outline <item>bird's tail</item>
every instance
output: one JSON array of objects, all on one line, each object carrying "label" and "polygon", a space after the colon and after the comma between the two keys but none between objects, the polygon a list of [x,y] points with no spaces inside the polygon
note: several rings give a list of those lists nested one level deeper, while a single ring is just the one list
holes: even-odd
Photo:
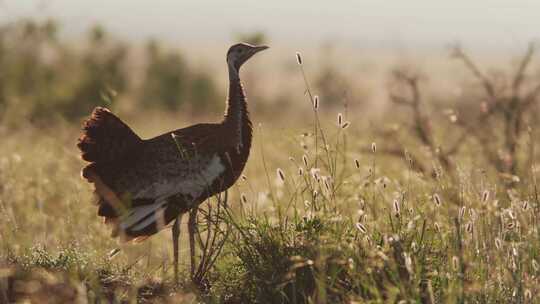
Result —
[{"label": "bird's tail", "polygon": [[98,207],[98,215],[103,216],[107,222],[117,226],[119,211],[126,207],[115,191],[106,183],[111,171],[114,167],[115,162],[120,162],[127,157],[130,152],[135,152],[138,145],[142,143],[141,138],[134,133],[128,126],[106,108],[96,107],[89,118],[83,124],[83,132],[78,141],[77,145],[81,152],[82,159],[91,162],[82,170],[81,175],[90,182],[94,184]]},{"label": "bird's tail", "polygon": [[77,145],[81,152],[81,157],[88,162],[97,163],[105,163],[113,161],[122,157],[132,149],[142,142],[141,138],[134,133],[129,127],[116,116],[107,109],[102,107],[96,107],[89,118],[83,123],[83,133],[79,139]]}]

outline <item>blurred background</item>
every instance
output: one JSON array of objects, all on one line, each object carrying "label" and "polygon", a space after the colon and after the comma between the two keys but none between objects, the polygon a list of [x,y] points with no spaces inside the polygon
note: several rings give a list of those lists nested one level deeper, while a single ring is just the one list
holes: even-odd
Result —
[{"label": "blurred background", "polygon": [[[407,1],[356,0],[352,1],[145,0],[0,0],[0,224],[0,301],[7,271],[1,269],[4,256],[15,265],[32,265],[78,272],[80,281],[93,281],[98,270],[105,283],[125,295],[122,285],[110,284],[108,273],[116,274],[123,283],[130,268],[142,278],[172,279],[167,232],[138,245],[122,245],[122,254],[115,250],[119,245],[97,218],[90,185],[78,176],[84,164],[76,146],[82,122],[96,106],[107,106],[144,139],[195,123],[220,121],[225,105],[228,78],[225,56],[230,45],[239,42],[268,45],[272,48],[255,56],[241,71],[254,127],[254,140],[244,178],[229,190],[233,210],[262,241],[239,247],[243,232],[231,239],[211,281],[223,297],[240,293],[256,296],[270,285],[270,302],[276,302],[274,283],[290,279],[289,264],[299,253],[318,262],[327,252],[339,259],[339,281],[323,272],[331,267],[316,265],[332,294],[336,285],[360,286],[369,280],[341,284],[341,273],[372,276],[365,291],[380,289],[380,273],[390,273],[378,252],[363,251],[403,233],[414,264],[420,256],[426,264],[388,289],[398,302],[397,290],[421,294],[414,289],[428,289],[424,275],[429,275],[438,294],[449,293],[447,303],[458,303],[459,281],[475,294],[470,302],[512,303],[539,293],[538,201],[540,117],[539,0]],[[401,265],[391,276],[392,283],[408,265],[401,253],[385,251]],[[343,232],[348,227],[366,237],[357,248]],[[331,207],[321,223],[312,208],[319,201]],[[241,248],[265,256],[238,263]],[[280,213],[282,206],[290,207],[294,201],[294,223]],[[316,116],[307,86],[321,100]],[[296,202],[313,221],[307,222],[296,215]],[[182,244],[183,269],[188,269],[188,247]],[[45,299],[65,288],[51,289],[43,287]],[[369,234],[351,223],[367,223]],[[467,232],[463,254],[460,231]],[[465,256],[459,273],[455,264]],[[303,293],[301,285],[286,285]],[[303,65],[297,63],[296,52],[301,54]],[[319,255],[319,244],[329,247]],[[264,229],[252,230],[252,221]],[[424,227],[431,237],[424,240]],[[279,219],[279,231],[272,226]]]},{"label": "blurred background", "polygon": [[[400,158],[405,150],[415,154],[419,172],[431,171],[429,161],[434,154],[445,170],[456,169],[455,157],[465,162],[467,153],[482,156],[484,165],[509,176],[526,171],[536,152],[525,153],[528,138],[536,136],[539,121],[540,69],[535,57],[540,25],[536,12],[540,11],[540,2],[524,0],[512,2],[493,0],[434,3],[422,0],[393,3],[374,1],[339,1],[331,5],[323,1],[276,1],[257,3],[241,0],[213,3],[206,1],[136,1],[26,0],[12,1],[0,0],[0,133],[26,132],[29,137],[51,134],[63,139],[70,155],[77,158],[72,141],[78,136],[81,121],[97,106],[109,107],[145,138],[202,121],[218,121],[223,113],[228,81],[225,54],[230,45],[239,42],[270,45],[272,49],[258,55],[244,67],[241,74],[249,100],[249,109],[256,126],[270,124],[269,135],[287,139],[284,143],[299,141],[296,136],[309,130],[312,107],[300,68],[304,69],[311,92],[320,97],[320,113],[324,125],[335,127],[338,113],[352,123],[352,133],[358,141],[383,141],[387,143],[381,153]],[[304,58],[301,68],[296,61],[296,51]],[[263,138],[256,135],[255,145]],[[59,137],[58,129],[66,130]],[[278,152],[275,157],[287,157]]]},{"label": "blurred background", "polygon": [[264,121],[267,113],[278,111],[284,117],[306,109],[302,79],[293,56],[297,50],[303,54],[307,73],[316,94],[320,95],[322,107],[330,109],[342,107],[344,103],[357,112],[368,106],[373,115],[380,114],[388,103],[387,87],[395,68],[412,67],[428,81],[430,90],[443,91],[442,96],[461,92],[465,71],[462,66],[449,59],[450,49],[458,43],[482,64],[489,66],[509,64],[526,50],[528,44],[540,37],[539,1],[529,0],[509,1],[486,0],[472,2],[462,0],[442,3],[420,0],[402,2],[360,1],[341,1],[329,4],[325,1],[283,1],[257,2],[238,0],[224,2],[198,1],[147,1],[17,0],[0,0],[0,112],[2,124],[15,126],[23,121],[38,123],[64,119],[76,121],[87,115],[95,105],[106,105],[126,115],[136,116],[141,110],[183,114],[189,119],[201,116],[213,117],[222,111],[226,92],[226,76],[225,53],[230,44],[240,41],[268,44],[273,48],[248,64],[243,74],[255,119]]}]

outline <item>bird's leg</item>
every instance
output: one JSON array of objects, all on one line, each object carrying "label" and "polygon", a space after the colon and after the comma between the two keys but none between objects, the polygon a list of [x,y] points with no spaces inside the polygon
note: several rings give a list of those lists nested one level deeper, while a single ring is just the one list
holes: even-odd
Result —
[{"label": "bird's leg", "polygon": [[176,219],[172,227],[173,250],[174,258],[174,276],[175,284],[178,284],[178,275],[179,253],[179,243],[180,229],[180,225],[182,217],[181,213]]},{"label": "bird's leg", "polygon": [[191,267],[190,272],[191,270],[191,276],[192,280],[194,279],[195,271],[195,241],[196,221],[197,217],[198,207],[196,207],[190,211],[189,219],[188,224],[188,229],[189,237],[190,249]]}]

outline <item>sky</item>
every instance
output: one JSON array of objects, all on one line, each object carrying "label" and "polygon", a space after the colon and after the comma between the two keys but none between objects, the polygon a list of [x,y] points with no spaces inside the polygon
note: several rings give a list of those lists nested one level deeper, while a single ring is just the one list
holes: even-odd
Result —
[{"label": "sky", "polygon": [[501,50],[520,51],[531,40],[540,41],[540,0],[456,0],[450,1],[428,0],[294,0],[274,0],[268,1],[244,0],[91,0],[0,0],[0,23],[13,21],[21,17],[55,17],[62,23],[62,34],[73,37],[79,36],[92,25],[98,23],[116,35],[129,40],[142,41],[150,37],[160,38],[174,44],[208,45],[232,41],[234,33],[261,30],[268,34],[272,42],[293,45],[305,45],[335,42],[350,46],[360,46],[376,48],[439,48],[458,42],[472,48],[487,50]]}]

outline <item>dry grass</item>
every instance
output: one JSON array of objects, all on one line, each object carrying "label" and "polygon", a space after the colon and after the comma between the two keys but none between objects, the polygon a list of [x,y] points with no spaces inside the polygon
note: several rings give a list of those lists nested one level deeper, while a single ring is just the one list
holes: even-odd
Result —
[{"label": "dry grass", "polygon": [[[330,110],[309,86],[311,76],[307,68],[296,73],[306,81],[296,89],[308,92],[297,103],[305,120],[278,127],[271,117],[255,117],[255,141],[245,175],[228,193],[227,207],[218,211],[215,199],[201,207],[197,259],[203,263],[194,284],[190,278],[187,241],[184,235],[181,244],[182,279],[180,285],[173,285],[172,258],[168,230],[140,244],[120,245],[110,238],[106,226],[98,221],[88,185],[78,175],[83,162],[78,159],[75,143],[79,131],[76,123],[52,122],[45,128],[19,124],[17,128],[0,127],[0,258],[0,302],[29,300],[33,302],[110,302],[303,303],[471,303],[538,303],[540,247],[537,154],[535,146],[535,120],[524,119],[531,131],[521,134],[517,142],[502,141],[502,145],[520,164],[498,167],[506,155],[486,155],[482,136],[473,136],[459,142],[460,148],[450,155],[439,148],[446,138],[458,138],[471,130],[444,119],[446,112],[435,111],[449,96],[419,96],[419,80],[409,74],[397,73],[395,78],[412,90],[412,97],[392,93],[393,101],[411,106],[413,115],[400,115],[390,111],[381,119],[368,122],[362,113],[351,113],[348,108]],[[176,115],[158,112],[156,123],[139,112],[127,118],[137,132],[149,136],[178,126]],[[504,135],[504,121],[494,120],[490,132]],[[413,129],[385,128],[395,122]],[[494,102],[504,107],[504,100],[494,93]],[[485,87],[490,80],[486,79],[475,86]],[[487,127],[479,125],[470,132]],[[309,64],[304,58],[301,69]],[[428,112],[424,105],[434,106]]]}]

